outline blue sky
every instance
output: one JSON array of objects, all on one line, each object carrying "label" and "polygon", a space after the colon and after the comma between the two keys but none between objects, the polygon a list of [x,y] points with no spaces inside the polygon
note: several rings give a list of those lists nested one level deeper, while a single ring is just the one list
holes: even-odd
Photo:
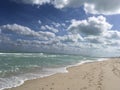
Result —
[{"label": "blue sky", "polygon": [[9,51],[16,52],[38,52],[57,53],[76,54],[94,56],[119,56],[120,52],[120,24],[119,26],[120,20],[119,22],[120,14],[120,5],[118,0],[103,0],[99,1],[95,0],[89,1],[91,0],[36,0],[1,0],[0,3],[0,51],[4,51],[5,52]]}]

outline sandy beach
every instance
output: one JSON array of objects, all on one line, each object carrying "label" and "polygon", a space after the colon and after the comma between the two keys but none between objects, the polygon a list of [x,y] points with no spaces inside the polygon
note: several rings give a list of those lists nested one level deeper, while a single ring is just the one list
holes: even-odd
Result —
[{"label": "sandy beach", "polygon": [[104,61],[97,62],[87,63],[81,65],[68,68],[69,73],[60,73],[50,76],[43,78],[32,80],[27,81],[22,85],[18,87],[9,89],[7,90],[120,90],[120,58],[112,58],[112,59]]}]

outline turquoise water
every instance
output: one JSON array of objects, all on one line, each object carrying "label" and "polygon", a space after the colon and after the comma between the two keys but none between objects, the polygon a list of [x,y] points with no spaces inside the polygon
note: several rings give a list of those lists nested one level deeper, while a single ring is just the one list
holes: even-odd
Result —
[{"label": "turquoise water", "polygon": [[21,85],[26,80],[42,77],[46,76],[59,72],[66,72],[66,68],[65,67],[79,63],[82,61],[91,60],[97,60],[94,58],[80,56],[70,55],[59,55],[51,54],[35,53],[0,53],[0,89],[8,88],[11,87],[15,87]]}]

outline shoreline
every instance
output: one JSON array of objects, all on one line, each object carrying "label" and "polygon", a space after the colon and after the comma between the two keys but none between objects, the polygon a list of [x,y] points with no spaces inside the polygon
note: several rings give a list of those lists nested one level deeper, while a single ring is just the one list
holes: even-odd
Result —
[{"label": "shoreline", "polygon": [[96,62],[108,60],[108,58],[98,58],[94,60],[84,60],[86,61],[83,60],[75,64],[72,64],[65,67],[58,68],[55,70],[59,70],[57,71],[56,72],[45,75],[37,77],[34,77],[30,79],[21,80],[21,82],[20,83],[16,85],[11,87],[12,86],[4,88],[0,89],[1,90],[5,90],[18,87],[22,85],[27,81],[29,81],[39,79],[48,77],[59,73],[64,73],[62,74],[67,73],[69,73],[68,69],[74,67],[79,66],[83,64]]},{"label": "shoreline", "polygon": [[[67,77],[66,75],[69,74],[67,75],[72,74],[70,73],[77,70],[73,70],[76,68],[83,67],[86,65],[88,65],[93,64],[93,67],[95,63],[96,66],[97,62],[99,65],[99,63],[110,62],[110,61],[113,62],[113,60],[117,59],[119,62],[120,58],[115,58],[107,59],[109,58],[106,59],[100,59],[96,61],[92,61],[82,62],[78,64],[74,65],[69,65],[71,66],[66,67],[66,71],[68,72],[61,73],[57,73],[43,77],[44,78],[38,78],[30,80],[25,81],[23,84],[17,87],[10,88],[8,89],[3,89],[6,90],[35,90],[33,89],[37,90],[35,89],[40,90],[60,90],[58,89],[51,89],[53,88],[49,89],[45,89],[41,88],[42,87],[41,84],[42,83],[50,80],[49,79],[51,80],[51,78],[54,78],[60,76],[64,76],[65,75]],[[31,84],[34,88],[34,84],[32,83],[36,82],[37,82],[37,83],[39,87],[35,87],[34,89],[32,88],[28,88],[26,87],[30,85],[31,87]],[[58,80],[59,82],[59,77]],[[63,90],[65,89],[60,89]],[[90,90],[92,89],[87,89]],[[81,68],[80,70],[82,70]],[[72,78],[74,78],[73,76]],[[101,88],[100,90],[102,90]],[[39,85],[40,83],[40,86]]]}]

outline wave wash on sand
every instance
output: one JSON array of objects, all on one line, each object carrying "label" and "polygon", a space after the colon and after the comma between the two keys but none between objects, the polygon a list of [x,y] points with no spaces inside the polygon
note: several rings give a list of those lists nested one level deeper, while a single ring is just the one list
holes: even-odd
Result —
[{"label": "wave wash on sand", "polygon": [[23,85],[15,88],[9,89],[7,90],[120,90],[120,85],[119,87],[120,81],[120,59],[118,58],[113,58],[106,61],[96,62],[90,63],[86,63],[81,65],[68,68],[69,73],[60,73],[50,76],[38,79],[26,81]]},{"label": "wave wash on sand", "polygon": [[15,87],[22,85],[24,82],[25,81],[33,79],[41,78],[52,75],[58,73],[63,73],[67,72],[66,68],[69,67],[76,65],[80,65],[77,63],[81,63],[88,62],[89,59],[90,63],[92,61],[96,61],[97,59],[95,58],[79,56],[71,55],[62,55],[39,53],[0,53],[0,85],[0,90],[8,88]]}]

